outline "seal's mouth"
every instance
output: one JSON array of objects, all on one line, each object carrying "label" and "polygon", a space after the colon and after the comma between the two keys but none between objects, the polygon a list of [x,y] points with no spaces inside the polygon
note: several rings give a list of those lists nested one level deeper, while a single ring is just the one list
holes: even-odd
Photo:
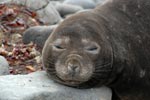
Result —
[{"label": "seal's mouth", "polygon": [[78,85],[82,83],[81,81],[68,80],[64,82],[67,84],[72,85]]},{"label": "seal's mouth", "polygon": [[55,81],[59,81],[58,82],[63,84],[66,85],[71,86],[75,86],[79,85],[83,83],[83,81],[74,80],[72,79],[73,80],[69,79],[71,80],[67,79],[69,80],[64,80],[57,76],[57,80]]},{"label": "seal's mouth", "polygon": [[82,83],[83,82],[73,81],[66,81],[61,83],[67,86],[73,87],[77,87],[81,85]]}]

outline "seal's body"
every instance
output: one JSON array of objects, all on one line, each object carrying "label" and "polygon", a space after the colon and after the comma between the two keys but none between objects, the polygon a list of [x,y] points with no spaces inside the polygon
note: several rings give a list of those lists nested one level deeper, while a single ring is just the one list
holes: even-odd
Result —
[{"label": "seal's body", "polygon": [[56,81],[63,84],[74,87],[81,88],[88,88],[101,86],[106,85],[112,88],[114,93],[112,98],[115,100],[149,100],[150,98],[150,51],[150,0],[109,0],[104,4],[90,11],[81,12],[70,17],[63,21],[54,31],[50,36],[46,42],[43,51],[43,63],[46,69],[49,76]]}]

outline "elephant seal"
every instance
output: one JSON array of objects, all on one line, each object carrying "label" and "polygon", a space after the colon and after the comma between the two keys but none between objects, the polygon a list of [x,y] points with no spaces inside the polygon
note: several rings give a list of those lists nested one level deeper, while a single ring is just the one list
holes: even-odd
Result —
[{"label": "elephant seal", "polygon": [[43,62],[44,66],[47,71],[48,75],[54,80],[62,84],[78,88],[86,88],[99,87],[105,85],[111,88],[113,92],[112,99],[115,100],[149,100],[150,98],[150,60],[150,0],[108,0],[108,1],[92,10],[87,11],[78,13],[71,16],[64,20],[53,32],[47,40],[44,47],[43,52]]}]

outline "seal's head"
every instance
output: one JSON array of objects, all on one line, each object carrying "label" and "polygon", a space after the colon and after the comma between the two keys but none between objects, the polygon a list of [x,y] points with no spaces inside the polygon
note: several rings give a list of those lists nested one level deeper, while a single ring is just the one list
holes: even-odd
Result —
[{"label": "seal's head", "polygon": [[46,69],[49,76],[56,81],[63,84],[75,87],[81,87],[79,88],[86,87],[90,87],[98,84],[101,85],[108,82],[111,71],[112,59],[112,49],[107,41],[106,37],[104,35],[105,31],[96,25],[98,25],[95,19],[93,18],[86,18],[84,14],[83,15],[78,14],[67,19],[58,26],[50,36],[47,40],[43,50],[43,62],[44,66]]}]

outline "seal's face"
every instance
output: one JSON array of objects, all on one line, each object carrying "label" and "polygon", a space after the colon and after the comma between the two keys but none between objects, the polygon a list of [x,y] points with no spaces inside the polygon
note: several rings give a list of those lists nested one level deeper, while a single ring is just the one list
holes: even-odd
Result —
[{"label": "seal's face", "polygon": [[94,64],[92,61],[97,57],[97,55],[100,51],[100,46],[95,42],[90,40],[84,39],[78,40],[78,42],[72,41],[73,40],[66,36],[65,36],[61,38],[58,38],[50,44],[52,52],[53,52],[52,56],[57,59],[54,65],[55,67],[57,77],[61,80],[65,82],[65,84],[71,85],[75,85],[88,81],[91,77],[95,69]]},{"label": "seal's face", "polygon": [[[78,22],[75,21],[73,25],[71,21],[62,22],[64,23],[60,25],[59,25],[47,40],[43,49],[43,63],[49,76],[56,81],[63,84],[76,87],[82,88],[92,87],[97,84],[102,85],[108,81],[109,79],[108,77],[110,76],[112,61],[112,50],[110,46],[108,44],[105,37],[103,37],[103,32],[107,32],[106,31],[102,31],[100,35],[99,33],[99,28],[95,29],[95,26],[92,26],[88,24],[84,20],[81,22],[82,21]],[[70,22],[70,25],[67,23]]]}]

